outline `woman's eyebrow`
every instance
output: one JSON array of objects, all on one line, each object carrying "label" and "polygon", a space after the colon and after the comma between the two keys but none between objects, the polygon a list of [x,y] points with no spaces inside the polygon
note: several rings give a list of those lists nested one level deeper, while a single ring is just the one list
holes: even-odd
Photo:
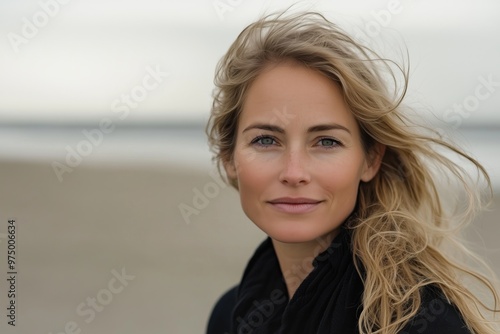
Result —
[{"label": "woman's eyebrow", "polygon": [[331,123],[333,124],[321,124],[312,126],[308,128],[307,133],[318,132],[332,130],[343,130],[351,134],[350,130],[344,126],[341,125],[336,123]]},{"label": "woman's eyebrow", "polygon": [[[319,132],[323,131],[332,130],[343,130],[351,134],[349,129],[339,124],[334,123],[332,124],[320,124],[312,126],[308,128],[307,133]],[[258,129],[267,130],[273,132],[277,132],[282,134],[286,133],[284,129],[278,126],[270,124],[260,123],[255,123],[245,128],[242,132],[247,131],[251,129]]]},{"label": "woman's eyebrow", "polygon": [[255,123],[257,124],[253,124],[245,128],[242,132],[243,133],[251,129],[258,129],[267,130],[272,132],[285,133],[285,130],[282,128],[278,126],[269,124],[261,123]]}]

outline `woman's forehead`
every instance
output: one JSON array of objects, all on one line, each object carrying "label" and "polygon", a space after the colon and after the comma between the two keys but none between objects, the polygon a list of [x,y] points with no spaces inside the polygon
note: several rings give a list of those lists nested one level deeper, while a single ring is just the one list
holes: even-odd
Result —
[{"label": "woman's forehead", "polygon": [[298,122],[303,124],[322,123],[345,123],[345,127],[353,124],[354,118],[345,101],[342,90],[339,85],[320,73],[297,63],[286,62],[274,66],[267,69],[259,75],[248,89],[243,106],[240,121],[244,123],[253,122],[266,122],[284,127]]}]

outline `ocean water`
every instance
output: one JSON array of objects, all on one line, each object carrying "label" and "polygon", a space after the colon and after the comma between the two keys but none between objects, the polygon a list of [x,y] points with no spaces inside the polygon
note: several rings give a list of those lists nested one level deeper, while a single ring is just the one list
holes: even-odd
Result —
[{"label": "ocean water", "polygon": [[204,131],[204,125],[200,123],[180,123],[178,124],[159,124],[136,125],[115,127],[111,130],[103,131],[98,124],[40,125],[18,125],[0,126],[0,160],[28,161],[82,165],[161,165],[198,168],[205,169],[211,166],[211,156]]},{"label": "ocean water", "polygon": [[[106,132],[100,129],[97,124],[42,125],[38,124],[0,125],[0,161],[28,161],[51,164],[58,163],[75,168],[81,165],[101,165],[122,166],[126,165],[153,166],[172,166],[205,170],[213,167],[204,129],[205,124],[201,123],[173,123],[122,125]],[[500,190],[500,127],[476,126],[463,126],[452,133],[453,139],[469,153],[479,160],[489,172],[496,189]]]}]

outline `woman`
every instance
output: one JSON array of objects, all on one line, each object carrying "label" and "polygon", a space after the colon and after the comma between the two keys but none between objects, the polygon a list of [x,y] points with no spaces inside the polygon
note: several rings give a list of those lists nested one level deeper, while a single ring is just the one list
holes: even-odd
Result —
[{"label": "woman", "polygon": [[[210,318],[208,333],[491,333],[496,332],[482,313],[487,310],[496,312],[497,293],[489,280],[444,253],[443,248],[453,246],[454,224],[459,217],[448,212],[442,204],[441,182],[445,176],[465,190],[467,200],[465,214],[474,210],[481,204],[475,201],[479,189],[474,188],[463,168],[439,151],[446,149],[473,165],[483,175],[491,193],[488,175],[480,164],[457,148],[415,126],[401,111],[400,105],[407,87],[407,72],[401,69],[405,82],[401,96],[396,98],[389,93],[383,72],[395,81],[389,62],[355,41],[317,12],[292,15],[270,15],[248,26],[238,37],[218,65],[212,114],[206,129],[220,171],[222,165],[229,183],[238,190],[245,214],[269,236],[258,248],[249,262],[239,285],[227,292],[217,303]],[[488,290],[496,302],[493,309],[482,303],[463,283],[465,278],[473,278]]]}]

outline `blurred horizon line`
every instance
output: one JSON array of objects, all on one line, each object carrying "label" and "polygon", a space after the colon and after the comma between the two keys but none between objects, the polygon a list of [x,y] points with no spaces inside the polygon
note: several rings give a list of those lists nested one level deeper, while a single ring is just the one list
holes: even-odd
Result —
[{"label": "blurred horizon line", "polygon": [[[128,129],[164,129],[187,130],[192,130],[206,127],[208,120],[192,119],[186,119],[184,120],[153,120],[149,121],[145,120],[130,122],[115,122],[111,124],[117,128]],[[0,121],[0,129],[8,128],[11,129],[15,128],[28,129],[70,129],[98,128],[100,121],[62,121],[58,122],[20,121],[12,121],[10,122]],[[500,124],[495,122],[475,121],[477,122],[464,122],[458,126],[453,126],[445,121],[435,122],[425,117],[426,123],[420,123],[429,126],[443,126],[448,130],[455,132],[484,130],[485,131],[500,131]]]}]

